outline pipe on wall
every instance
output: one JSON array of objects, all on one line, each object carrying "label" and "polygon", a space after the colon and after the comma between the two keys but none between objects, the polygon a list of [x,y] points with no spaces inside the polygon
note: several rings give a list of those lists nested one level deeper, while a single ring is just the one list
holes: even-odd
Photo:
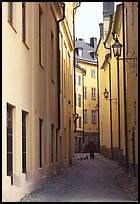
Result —
[{"label": "pipe on wall", "polygon": [[108,59],[108,57],[110,56],[106,55],[107,62],[109,66],[109,85],[110,99],[109,101],[110,105],[110,134],[111,148],[111,159],[113,159],[113,144],[112,129],[112,98],[111,91],[112,93],[111,88],[111,65]]},{"label": "pipe on wall", "polygon": [[60,105],[61,107],[60,100],[60,95],[61,89],[60,91],[61,83],[60,85],[61,80],[60,71],[60,52],[59,45],[60,47],[59,34],[60,30],[59,25],[59,23],[65,19],[65,3],[62,3],[61,5],[63,10],[63,14],[62,18],[57,21],[57,33],[58,37],[57,35],[58,42],[57,40],[58,44],[58,54],[57,52],[58,58],[58,75],[57,73],[58,79],[58,126],[57,131],[60,129],[61,125],[61,115],[60,111],[61,113],[61,109]]},{"label": "pipe on wall", "polygon": [[127,96],[126,91],[126,73],[125,69],[126,71],[125,62],[125,26],[124,11],[124,2],[122,2],[122,28],[123,32],[122,30],[123,36],[123,79],[124,93],[123,97],[124,95],[124,113],[125,119],[124,117],[125,131],[125,147],[126,163],[126,172],[128,169],[128,139],[127,124],[127,105],[126,100]]},{"label": "pipe on wall", "polygon": [[[79,2],[79,4],[74,8],[73,9],[73,37],[74,51],[73,56],[74,54],[74,60],[73,61],[74,65],[73,63],[74,68],[74,114],[76,114],[76,85],[75,84],[76,84],[75,69],[75,21],[74,17],[75,11],[81,4],[81,2]],[[74,122],[74,134],[76,131],[76,119]]]},{"label": "pipe on wall", "polygon": [[[100,138],[100,117],[99,110],[100,106],[99,95],[99,66],[98,55],[95,51],[95,56],[97,60],[97,96],[98,110],[98,135],[99,137]],[[99,139],[99,141],[101,140]],[[100,147],[100,144],[99,145]]]}]

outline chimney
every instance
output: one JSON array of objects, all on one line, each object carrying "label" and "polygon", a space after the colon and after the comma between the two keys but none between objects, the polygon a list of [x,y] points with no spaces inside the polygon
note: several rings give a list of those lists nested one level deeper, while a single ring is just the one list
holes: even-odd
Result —
[{"label": "chimney", "polygon": [[94,48],[96,48],[97,44],[97,38],[93,37],[91,38],[90,39],[90,45]]},{"label": "chimney", "polygon": [[103,23],[99,23],[100,31],[100,38],[103,38]]},{"label": "chimney", "polygon": [[84,42],[84,40],[85,39],[81,38],[78,40]]},{"label": "chimney", "polygon": [[114,2],[103,2],[103,18],[109,18],[109,17],[114,11]]}]

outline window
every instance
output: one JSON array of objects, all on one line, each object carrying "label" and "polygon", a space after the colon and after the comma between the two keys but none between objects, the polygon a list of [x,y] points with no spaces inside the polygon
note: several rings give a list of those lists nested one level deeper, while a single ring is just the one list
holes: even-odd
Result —
[{"label": "window", "polygon": [[42,61],[43,47],[43,24],[42,26],[43,22],[43,12],[41,7],[39,4],[39,64],[42,65]]},{"label": "window", "polygon": [[84,123],[87,123],[87,111],[88,110],[84,109]]},{"label": "window", "polygon": [[136,100],[134,103],[134,122],[136,126]]},{"label": "window", "polygon": [[81,128],[81,117],[77,118],[80,120],[78,120],[79,122],[79,128]]},{"label": "window", "polygon": [[126,36],[126,56],[128,53],[128,13],[126,8],[126,34],[125,32]]},{"label": "window", "polygon": [[24,2],[22,2],[22,39],[25,43],[26,41],[26,3]]},{"label": "window", "polygon": [[58,160],[58,130],[56,130],[56,163]]},{"label": "window", "polygon": [[78,53],[79,57],[83,57],[83,49],[82,48],[78,48]]},{"label": "window", "polygon": [[95,75],[96,73],[94,69],[91,69],[91,77],[94,78],[97,76]]},{"label": "window", "polygon": [[40,161],[40,167],[42,167],[42,126],[43,120],[39,119],[39,147]]},{"label": "window", "polygon": [[87,97],[87,87],[83,87],[83,96],[85,100]]},{"label": "window", "polygon": [[26,173],[26,112],[24,111],[22,111],[22,173]]},{"label": "window", "polygon": [[8,2],[8,21],[12,26],[13,24],[13,2]]},{"label": "window", "polygon": [[64,134],[65,146],[65,160],[66,158],[66,128],[64,128]]},{"label": "window", "polygon": [[52,123],[51,128],[51,152],[52,152],[51,157],[51,161],[53,164],[53,155],[54,147],[53,149],[54,137],[54,125]]},{"label": "window", "polygon": [[7,104],[7,175],[10,176],[11,176],[11,184],[13,184],[13,116],[12,118],[13,111],[13,107],[9,104]]},{"label": "window", "polygon": [[82,95],[78,94],[78,106],[81,107],[81,96]]},{"label": "window", "polygon": [[75,85],[77,82],[77,74],[75,72]]},{"label": "window", "polygon": [[92,124],[95,124],[96,122],[96,111],[94,110],[92,110]]},{"label": "window", "polygon": [[132,14],[132,20],[131,24],[133,27],[134,23],[134,2],[132,2],[132,10],[131,8]]},{"label": "window", "polygon": [[86,68],[84,68],[85,72],[85,75],[83,76],[86,76],[87,72]]},{"label": "window", "polygon": [[81,76],[78,76],[78,85],[81,85]]},{"label": "window", "polygon": [[[51,79],[53,83],[54,81],[54,36],[52,32],[51,33]],[[63,63],[65,64],[65,62]],[[64,66],[65,66],[66,65],[64,65]]]},{"label": "window", "polygon": [[94,100],[96,99],[96,88],[91,88],[91,99]]}]

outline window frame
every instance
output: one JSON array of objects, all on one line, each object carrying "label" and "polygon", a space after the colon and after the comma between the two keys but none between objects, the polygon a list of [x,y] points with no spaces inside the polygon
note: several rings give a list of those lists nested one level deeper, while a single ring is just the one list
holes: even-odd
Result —
[{"label": "window frame", "polygon": [[[7,103],[7,176],[10,176],[11,178],[11,185],[13,185],[13,106],[11,104]],[[11,124],[9,128],[9,123]]]},{"label": "window frame", "polygon": [[13,27],[13,2],[8,2],[8,21]]},{"label": "window frame", "polygon": [[91,78],[96,78],[96,70],[95,69],[91,69]]},{"label": "window frame", "polygon": [[95,87],[91,87],[91,98],[92,100],[96,100],[96,88]]},{"label": "window frame", "polygon": [[[26,173],[26,165],[27,167],[26,162],[26,153],[27,155],[26,151],[27,147],[26,148],[27,143],[26,145],[27,131],[26,132],[27,128],[27,112],[26,112],[22,110],[22,174],[23,173],[27,174]],[[26,118],[23,119],[24,116]],[[25,131],[24,133],[24,129],[25,127]],[[24,134],[25,132],[25,136]]]},{"label": "window frame", "polygon": [[43,37],[42,34],[43,36],[42,32],[43,34],[42,29],[42,23],[43,19],[42,21],[43,15],[43,11],[40,5],[39,6],[39,64],[40,64],[42,68],[44,68],[42,62],[42,46],[43,46],[42,42],[43,38],[42,40]]},{"label": "window frame", "polygon": [[81,128],[82,127],[81,116],[79,116],[78,119],[78,127]]},{"label": "window frame", "polygon": [[88,123],[87,110],[88,109],[84,109],[84,123]]},{"label": "window frame", "polygon": [[87,99],[87,87],[85,85],[83,88],[83,98],[86,99]]},{"label": "window frame", "polygon": [[22,2],[22,40],[25,44],[26,42],[26,2]]},{"label": "window frame", "polygon": [[39,157],[40,165],[39,163],[41,169],[42,167],[42,128],[43,120],[39,118]]},{"label": "window frame", "polygon": [[78,94],[78,107],[81,107],[81,94]]},{"label": "window frame", "polygon": [[96,110],[91,110],[92,114],[92,124],[96,124]]}]

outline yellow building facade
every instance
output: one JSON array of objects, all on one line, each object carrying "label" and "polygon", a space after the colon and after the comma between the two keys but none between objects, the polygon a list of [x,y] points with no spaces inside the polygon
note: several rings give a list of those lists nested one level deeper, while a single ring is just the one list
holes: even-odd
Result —
[{"label": "yellow building facade", "polygon": [[76,52],[76,60],[77,64],[76,69],[76,96],[77,100],[76,107],[76,112],[78,115],[75,137],[75,152],[82,152],[86,151],[85,149],[85,145],[87,145],[91,137],[93,139],[96,146],[96,151],[99,152],[99,139],[98,118],[98,112],[96,107],[97,107],[98,102],[97,81],[97,60],[94,51],[96,47],[96,38],[91,38],[90,40],[90,44],[86,43],[83,39],[80,39],[75,42],[76,44],[75,48]]},{"label": "yellow building facade", "polygon": [[[97,46],[96,51],[98,55],[99,79],[99,93],[100,99],[99,103],[100,105],[99,109],[100,115],[100,136],[101,154],[109,158],[115,159],[119,161],[121,165],[125,165],[126,169],[133,170],[134,174],[137,175],[137,166],[138,162],[137,158],[138,150],[138,145],[137,122],[138,118],[137,113],[137,99],[138,95],[137,90],[138,86],[137,71],[137,49],[138,51],[137,42],[137,31],[138,27],[137,20],[137,3],[128,2],[117,5],[116,10],[108,19],[108,33],[101,38]],[[116,37],[117,37],[122,46],[122,51],[118,61],[114,55],[112,46],[115,42]],[[130,33],[136,32],[136,38],[130,37]],[[133,17],[133,29],[132,26],[132,15]],[[107,91],[109,96],[104,95]],[[128,15],[128,19],[127,19],[123,17]],[[127,9],[129,14],[125,14],[126,11]],[[133,4],[133,13],[131,9]],[[132,75],[132,69],[135,72]],[[128,49],[126,54],[126,48]]]},{"label": "yellow building facade", "polygon": [[127,115],[127,132],[128,138],[127,136],[128,150],[128,159],[129,169],[133,172],[136,177],[138,177],[138,2],[125,2],[124,5],[124,12],[125,32],[125,55],[126,61],[125,59],[126,77],[126,84],[127,90],[126,95],[127,101],[126,105]]},{"label": "yellow building facade", "polygon": [[74,109],[73,102],[73,51],[74,47],[72,38],[73,36],[73,21],[74,9],[77,5],[77,2],[68,2],[64,3],[58,2],[3,2],[2,5],[2,201],[17,201],[27,194],[31,192],[40,185],[46,182],[52,177],[70,165],[74,157],[74,140],[73,113]]}]

